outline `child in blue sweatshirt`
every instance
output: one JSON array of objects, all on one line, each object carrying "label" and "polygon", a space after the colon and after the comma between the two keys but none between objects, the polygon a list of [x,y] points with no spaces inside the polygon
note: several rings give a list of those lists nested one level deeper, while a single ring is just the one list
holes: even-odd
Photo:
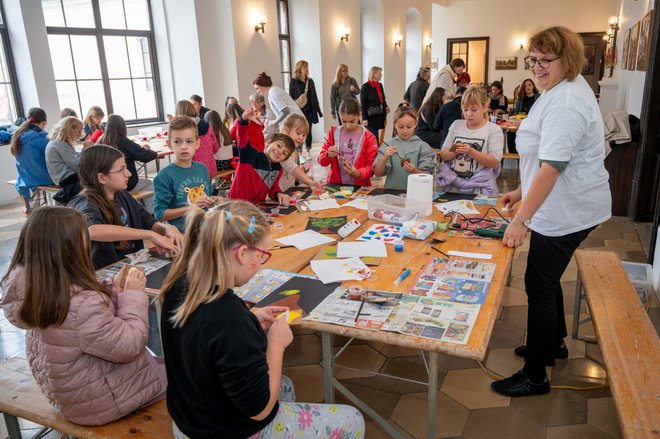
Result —
[{"label": "child in blue sweatshirt", "polygon": [[168,132],[169,147],[174,151],[175,158],[173,162],[158,173],[154,179],[154,215],[156,219],[167,222],[177,227],[180,231],[184,232],[184,215],[190,210],[193,205],[203,208],[208,208],[216,204],[220,198],[212,195],[212,188],[209,174],[205,164],[194,162],[192,158],[200,143],[196,122],[188,116],[177,116],[170,121]]}]

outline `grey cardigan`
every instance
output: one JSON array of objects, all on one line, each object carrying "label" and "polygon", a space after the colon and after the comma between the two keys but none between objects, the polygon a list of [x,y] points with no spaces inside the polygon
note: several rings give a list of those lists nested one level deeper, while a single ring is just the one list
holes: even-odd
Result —
[{"label": "grey cardigan", "polygon": [[[331,86],[330,101],[331,99],[331,115],[336,116],[339,110],[339,106],[344,99],[348,97],[356,97],[360,91],[360,87],[354,77],[350,77],[349,81],[345,81],[337,87],[333,83]],[[350,88],[351,84],[356,89],[355,93],[351,92]]]},{"label": "grey cardigan", "polygon": [[46,163],[49,175],[55,184],[60,185],[60,182],[71,175],[77,173],[78,155],[73,146],[58,140],[50,140],[46,147],[45,156],[46,154]]}]

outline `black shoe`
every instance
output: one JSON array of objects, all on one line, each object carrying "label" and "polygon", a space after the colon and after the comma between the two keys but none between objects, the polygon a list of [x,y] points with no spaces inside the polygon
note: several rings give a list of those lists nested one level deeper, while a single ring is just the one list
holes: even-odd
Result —
[{"label": "black shoe", "polygon": [[550,384],[547,375],[541,383],[535,383],[531,382],[523,370],[520,370],[508,378],[491,383],[491,388],[496,392],[503,395],[511,397],[515,397],[547,394],[550,390]]},{"label": "black shoe", "polygon": [[[566,359],[568,356],[568,350],[565,344],[563,342],[562,345],[556,348],[555,355],[555,359]],[[526,345],[521,345],[523,346],[516,347],[514,350],[515,355],[524,358],[526,350]]]}]

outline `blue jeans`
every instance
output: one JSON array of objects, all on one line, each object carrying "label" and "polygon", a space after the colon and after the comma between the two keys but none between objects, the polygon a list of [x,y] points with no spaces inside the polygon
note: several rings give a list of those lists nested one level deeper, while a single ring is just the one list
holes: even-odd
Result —
[{"label": "blue jeans", "polygon": [[379,141],[379,130],[377,129],[371,128],[369,125],[367,128],[369,132],[370,132],[375,136],[377,141]]}]

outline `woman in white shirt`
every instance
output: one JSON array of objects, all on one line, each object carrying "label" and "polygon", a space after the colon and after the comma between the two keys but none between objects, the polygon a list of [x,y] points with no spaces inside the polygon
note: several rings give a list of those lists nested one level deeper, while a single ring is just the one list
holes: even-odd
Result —
[{"label": "woman in white shirt", "polygon": [[265,72],[261,72],[253,82],[255,90],[261,95],[268,98],[268,101],[273,112],[275,113],[276,119],[268,122],[269,126],[273,126],[282,122],[287,115],[292,114],[297,114],[305,116],[295,102],[287,92],[281,88],[274,85],[270,77]]},{"label": "woman in white shirt", "polygon": [[544,92],[534,104],[527,119],[522,121],[516,140],[520,156],[521,186],[503,196],[503,204],[513,206],[518,203],[515,218],[508,227],[503,238],[504,244],[510,247],[520,246],[524,241],[528,228],[532,230],[525,279],[528,307],[527,345],[516,348],[515,353],[525,358],[524,368],[508,378],[492,383],[492,387],[496,392],[509,396],[522,396],[547,393],[551,390],[544,366],[554,366],[556,358],[567,358],[568,352],[562,340],[567,336],[560,280],[575,250],[593,229],[611,217],[611,199],[607,172],[604,166],[604,134],[602,117],[593,91],[580,73],[584,62],[584,49],[581,37],[565,27],[552,27],[539,32],[529,40],[527,60],[536,83]]}]

